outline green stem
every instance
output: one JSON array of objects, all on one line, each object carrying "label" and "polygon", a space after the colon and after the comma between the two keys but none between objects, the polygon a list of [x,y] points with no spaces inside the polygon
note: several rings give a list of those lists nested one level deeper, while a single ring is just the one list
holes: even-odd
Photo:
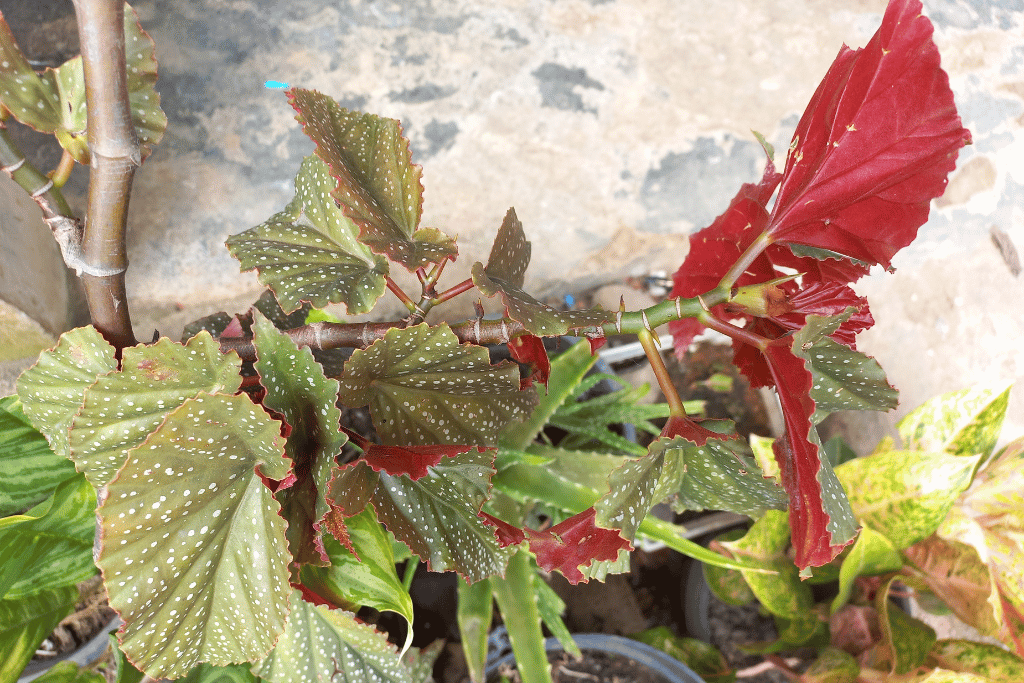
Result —
[{"label": "green stem", "polygon": [[[601,335],[608,336],[619,334],[638,334],[641,330],[654,329],[673,320],[699,317],[704,311],[704,306],[713,306],[728,302],[730,294],[730,288],[720,286],[699,297],[670,299],[642,310],[634,312],[616,313],[616,319],[594,331]],[[703,298],[704,305],[700,304]]]},{"label": "green stem", "polygon": [[62,188],[66,183],[70,175],[74,168],[75,162],[74,157],[65,149],[58,165],[50,175],[55,187]]},{"label": "green stem", "polygon": [[685,408],[672,379],[659,349],[655,342],[652,331],[642,330],[637,336],[645,352],[658,381],[660,387],[670,408],[670,414],[675,417],[686,418]]},{"label": "green stem", "polygon": [[415,573],[416,569],[419,563],[419,559],[416,555],[412,555],[406,562],[406,566],[404,570],[402,582],[406,592],[409,592]]},{"label": "green stem", "polygon": [[733,265],[720,282],[719,287],[727,290],[731,289],[734,285],[758,256],[773,242],[772,237],[767,233],[763,233],[751,244]]}]

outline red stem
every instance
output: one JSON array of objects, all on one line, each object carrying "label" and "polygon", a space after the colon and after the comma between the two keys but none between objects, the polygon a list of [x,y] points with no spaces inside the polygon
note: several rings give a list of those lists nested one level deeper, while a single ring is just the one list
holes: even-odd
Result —
[{"label": "red stem", "polygon": [[709,311],[705,311],[696,317],[704,326],[719,332],[754,347],[763,352],[768,346],[771,340],[718,319]]},{"label": "red stem", "polygon": [[474,283],[471,277],[455,286],[436,296],[431,303],[435,305],[447,301],[462,293],[466,292],[474,287]]},{"label": "red stem", "polygon": [[386,276],[386,282],[388,289],[398,297],[409,310],[410,312],[415,314],[419,309],[416,303],[388,276]]}]

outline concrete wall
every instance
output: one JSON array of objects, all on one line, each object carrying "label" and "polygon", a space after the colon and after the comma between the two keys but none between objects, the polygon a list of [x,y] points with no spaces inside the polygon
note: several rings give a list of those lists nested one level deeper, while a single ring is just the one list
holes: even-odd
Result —
[{"label": "concrete wall", "polygon": [[[264,87],[267,79],[316,88],[349,106],[401,119],[425,173],[425,224],[459,235],[461,255],[449,282],[465,276],[474,260],[484,260],[505,210],[514,205],[535,248],[529,283],[537,293],[559,293],[658,269],[673,270],[684,258],[686,232],[706,225],[723,209],[740,184],[758,178],[763,162],[752,128],[783,149],[805,103],[843,42],[855,47],[864,44],[880,22],[884,0],[437,0],[425,2],[350,0],[145,0],[136,4],[145,26],[157,41],[161,71],[158,88],[171,123],[164,141],[138,174],[132,204],[129,288],[142,338],[157,324],[169,334],[194,313],[222,306],[238,311],[257,288],[254,275],[242,275],[223,247],[224,238],[260,222],[288,203],[298,162],[311,150],[281,92]],[[917,243],[896,258],[897,275],[871,276],[857,286],[872,300],[878,326],[863,336],[863,348],[879,357],[910,407],[931,395],[988,378],[1022,378],[1021,278],[1010,271],[1008,250],[1024,246],[1024,3],[1019,0],[924,0],[963,116],[975,139]],[[1024,387],[1015,396],[1012,411],[1016,432],[1024,432]],[[1006,237],[999,251],[989,235],[993,227]]]}]

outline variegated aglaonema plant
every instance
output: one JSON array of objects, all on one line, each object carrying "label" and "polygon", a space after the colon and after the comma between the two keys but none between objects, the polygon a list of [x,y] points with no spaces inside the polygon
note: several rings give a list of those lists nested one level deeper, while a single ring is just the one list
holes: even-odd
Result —
[{"label": "variegated aglaonema plant", "polygon": [[[767,142],[765,175],[747,184],[712,225],[694,234],[669,299],[641,311],[556,311],[523,290],[531,246],[513,209],[504,217],[488,259],[464,282],[440,288],[444,266],[458,254],[454,237],[421,225],[422,176],[396,121],[344,109],[325,94],[293,87],[287,97],[316,150],[297,171],[294,201],[263,223],[228,240],[227,248],[273,292],[248,314],[205,318],[189,328],[182,342],[135,343],[124,293],[124,233],[131,174],[167,126],[156,95],[153,43],[117,0],[77,0],[83,57],[36,74],[0,24],[0,100],[4,114],[58,138],[66,158],[48,177],[33,168],[0,129],[0,164],[38,203],[87,294],[94,325],[66,332],[18,381],[18,399],[3,408],[20,440],[41,431],[51,449],[24,451],[23,492],[4,510],[5,518],[5,574],[16,544],[44,537],[62,515],[81,521],[61,549],[91,547],[91,500],[96,496],[95,564],[123,625],[116,636],[126,660],[153,678],[179,678],[202,667],[235,665],[267,681],[372,680],[407,683],[429,676],[429,654],[406,654],[353,613],[362,607],[393,611],[412,621],[412,603],[396,560],[460,574],[460,622],[473,678],[480,680],[493,596],[498,601],[526,681],[547,680],[540,623],[568,642],[559,603],[538,572],[560,571],[572,584],[626,570],[633,540],[641,534],[722,568],[772,574],[757,558],[724,557],[684,539],[682,527],[647,516],[653,505],[666,500],[677,510],[723,509],[761,518],[768,510],[788,511],[792,571],[806,578],[856,540],[859,527],[843,487],[823,453],[813,426],[832,410],[890,410],[897,398],[877,363],[855,349],[855,335],[874,322],[850,284],[912,242],[970,136],[962,126],[919,0],[892,0],[875,37],[862,49],[842,48],[799,123],[780,173]],[[742,455],[733,430],[688,416],[666,370],[653,329],[668,322],[680,350],[704,327],[732,337],[736,362],[755,386],[776,387],[787,434],[773,445],[782,485]],[[48,585],[33,568],[41,555],[18,555],[19,577],[0,582],[0,629],[20,643],[0,669],[20,668],[51,625],[70,609],[68,584],[95,571],[87,561]],[[610,334],[637,334],[656,373],[668,406],[644,413],[617,394],[596,409],[566,401],[584,388],[593,350]],[[504,303],[505,317],[432,325],[424,321],[431,308],[473,290]],[[332,303],[363,314],[388,290],[409,308],[405,319],[361,324],[334,322],[320,310]],[[59,192],[75,161],[91,165],[88,223],[78,220]],[[657,415],[669,418],[649,449],[624,442],[602,424]],[[538,440],[545,424],[562,420],[584,436],[572,450]],[[374,435],[342,429],[339,405],[370,410]],[[549,362],[542,340],[564,334],[589,339]],[[396,264],[418,276],[420,292],[406,293],[389,275]],[[517,363],[491,363],[486,345],[506,345]],[[111,77],[126,68],[116,35],[124,28],[128,79]],[[333,352],[355,348],[341,366]]]}]

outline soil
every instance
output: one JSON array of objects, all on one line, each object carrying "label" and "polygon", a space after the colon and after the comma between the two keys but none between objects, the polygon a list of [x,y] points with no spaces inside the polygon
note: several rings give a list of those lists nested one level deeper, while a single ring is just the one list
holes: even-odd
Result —
[{"label": "soil", "polygon": [[[552,675],[553,683],[670,683],[667,679],[657,673],[627,657],[605,653],[584,650],[582,659],[577,660],[565,652],[557,652],[549,653],[548,659],[552,666]],[[500,682],[521,683],[518,671],[511,666],[502,666],[499,670]]]}]

